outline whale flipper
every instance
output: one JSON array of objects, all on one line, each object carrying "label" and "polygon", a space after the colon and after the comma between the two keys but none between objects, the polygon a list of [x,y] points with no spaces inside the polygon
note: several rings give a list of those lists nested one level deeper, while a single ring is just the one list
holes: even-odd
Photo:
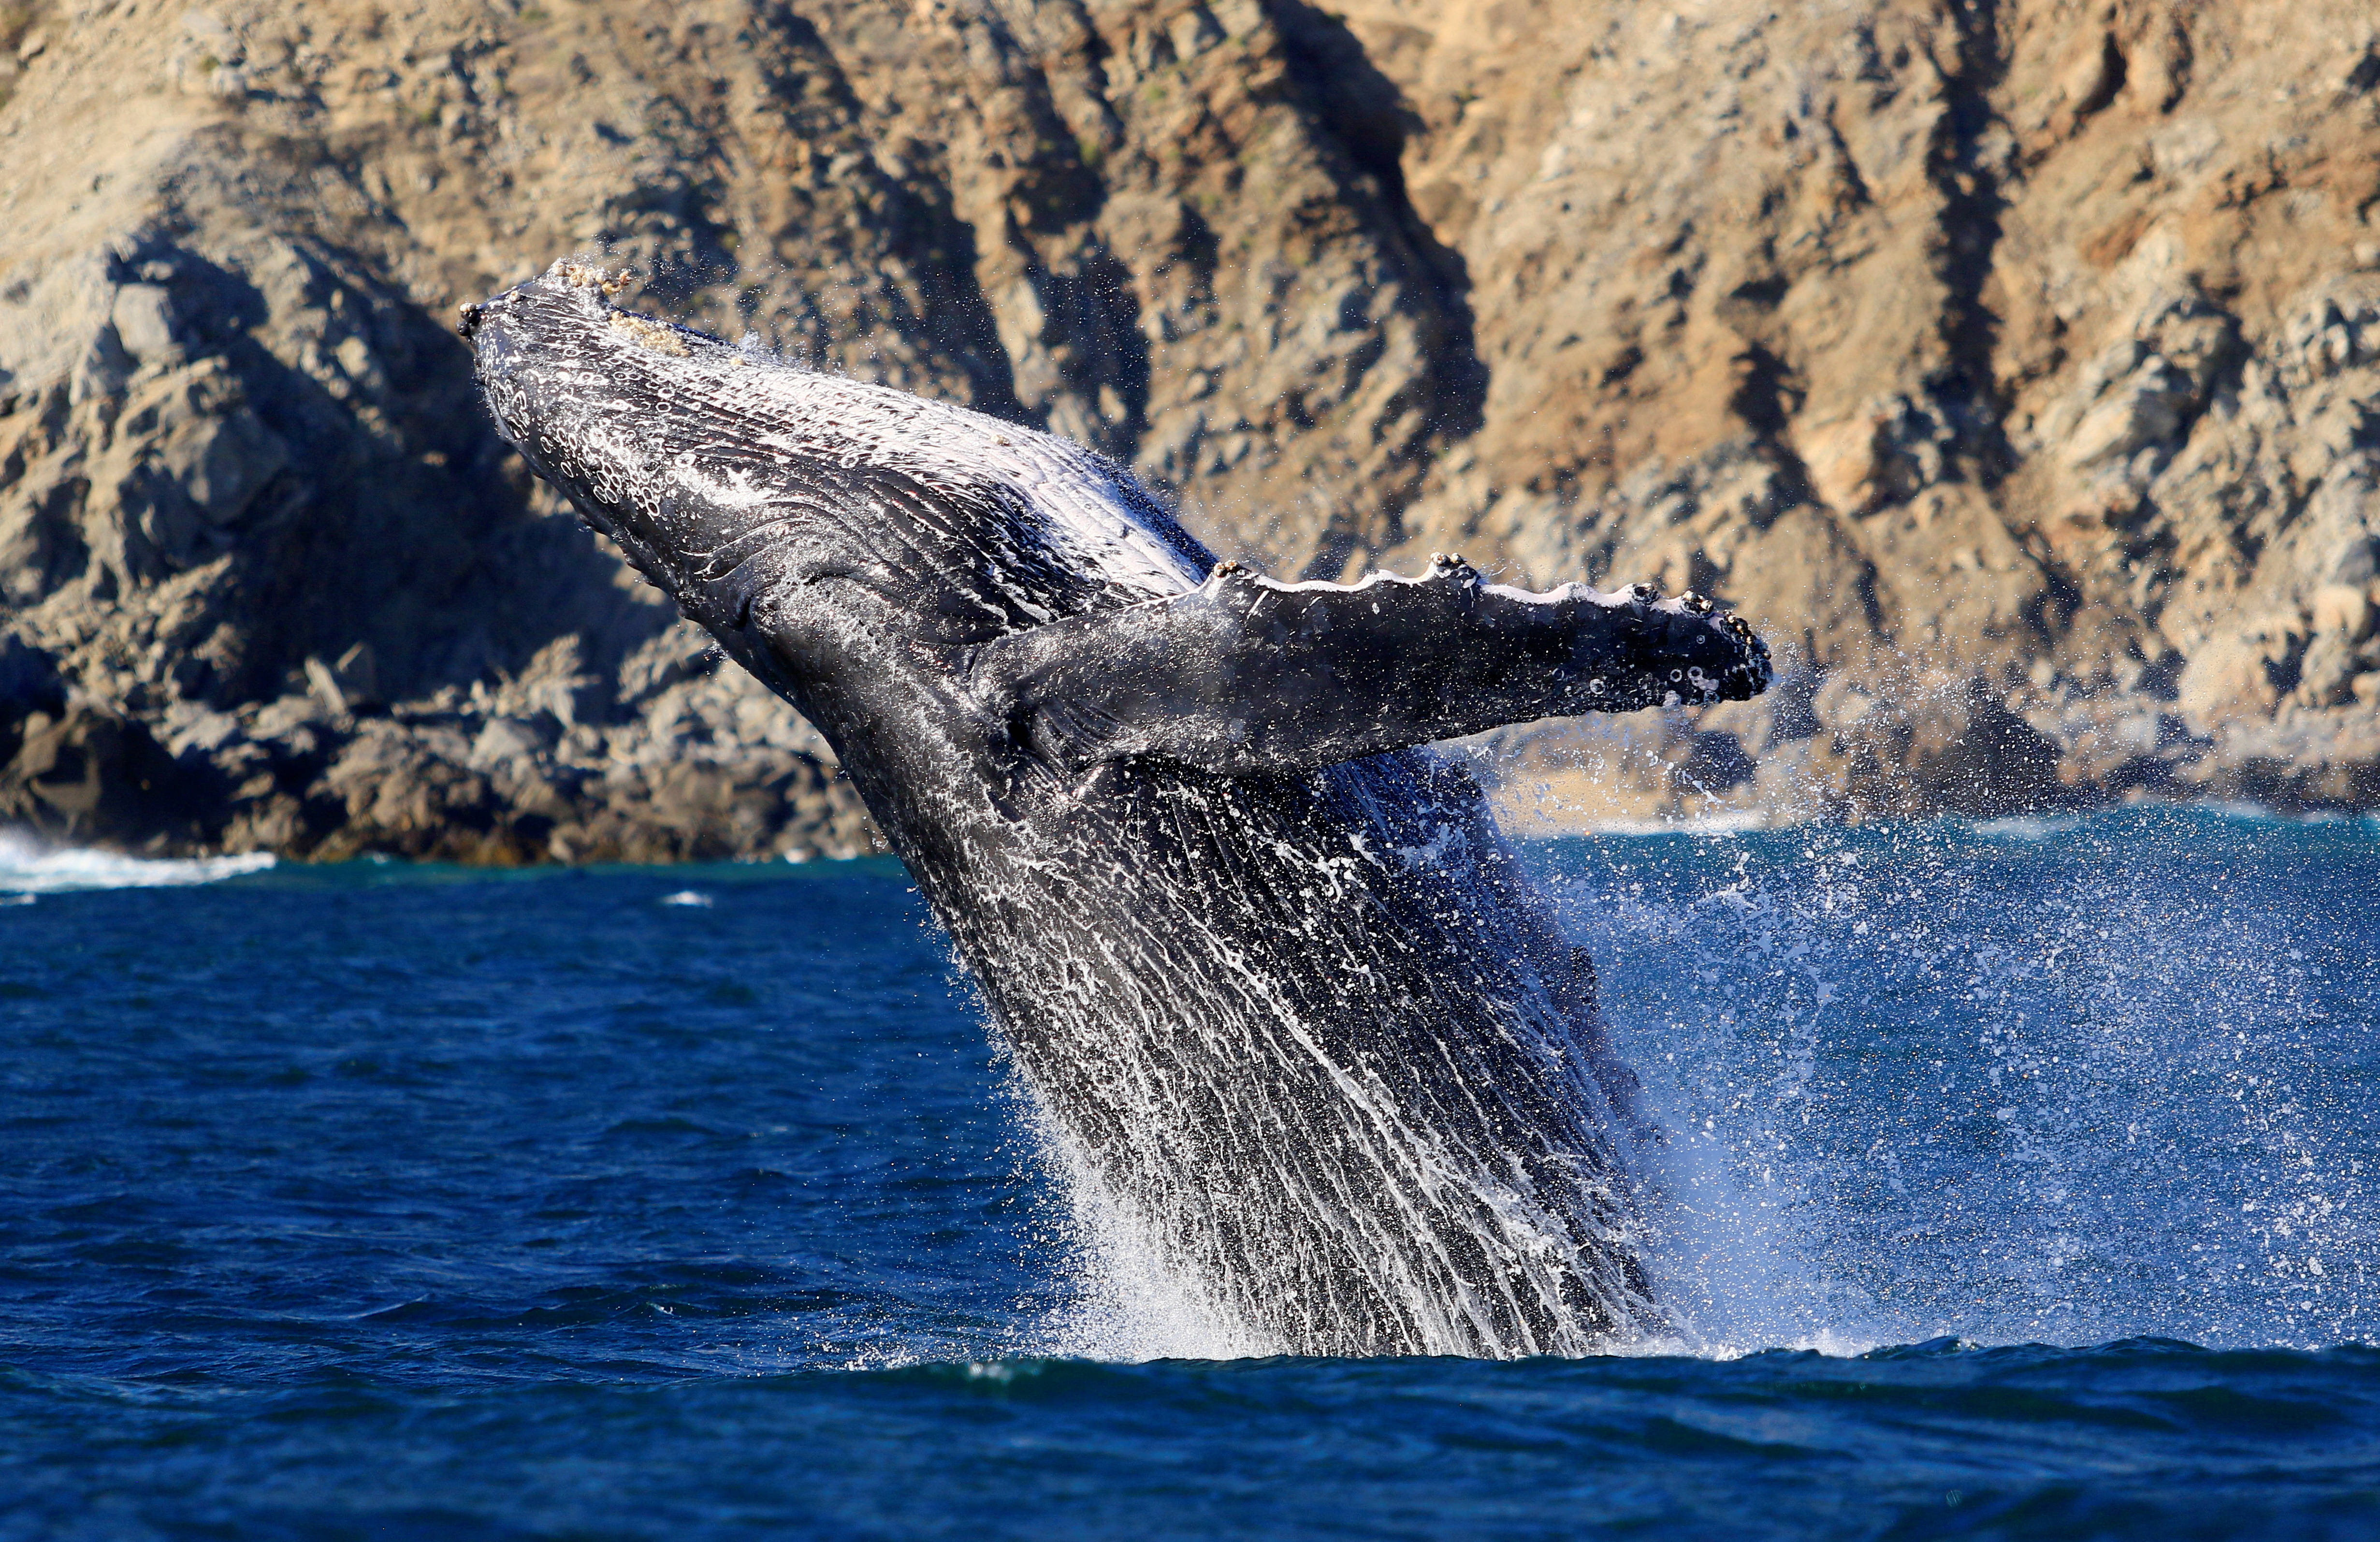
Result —
[{"label": "whale flipper", "polygon": [[1694,596],[1662,601],[1649,585],[1609,594],[1577,583],[1542,594],[1485,583],[1460,559],[1441,559],[1420,579],[1376,573],[1356,585],[1273,582],[1223,563],[1199,589],[1171,599],[1075,616],[1018,632],[972,650],[965,666],[971,689],[1036,756],[1070,775],[1114,761],[1151,758],[1227,775],[1285,774],[1537,718],[1752,698],[1770,682],[1768,651],[1743,623]]}]

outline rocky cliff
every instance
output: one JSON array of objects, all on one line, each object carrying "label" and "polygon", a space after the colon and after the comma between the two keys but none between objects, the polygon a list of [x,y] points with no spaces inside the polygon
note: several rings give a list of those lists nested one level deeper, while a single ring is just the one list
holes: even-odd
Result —
[{"label": "rocky cliff", "polygon": [[1572,817],[1740,807],[1779,814],[2006,809],[2158,794],[2369,808],[2380,793],[2380,23],[2362,4],[1609,4],[1597,0],[826,0],[825,4],[67,3],[0,11],[0,816],[66,837],[164,849],[380,850],[494,861],[846,852],[875,839],[813,733],[733,671],[526,475],[474,404],[454,310],[574,251],[634,265],[650,308],[820,362],[1055,429],[1130,460],[1219,548],[1284,576],[1328,576],[1454,549],[1509,578],[1691,583],[1745,609],[1782,648],[1780,688],[1742,708],[1508,735],[1499,758]]}]

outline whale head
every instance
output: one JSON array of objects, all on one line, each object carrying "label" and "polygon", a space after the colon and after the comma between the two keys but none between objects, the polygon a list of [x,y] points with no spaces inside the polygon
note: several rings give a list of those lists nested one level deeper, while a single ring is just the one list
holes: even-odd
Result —
[{"label": "whale head", "polygon": [[1126,471],[1079,445],[988,415],[789,363],[613,304],[620,281],[591,266],[564,261],[535,279],[462,310],[481,390],[500,432],[644,573],[713,632],[736,625],[769,585],[849,578],[940,643],[978,642],[1064,617],[1186,592],[1199,586],[1214,561]]}]

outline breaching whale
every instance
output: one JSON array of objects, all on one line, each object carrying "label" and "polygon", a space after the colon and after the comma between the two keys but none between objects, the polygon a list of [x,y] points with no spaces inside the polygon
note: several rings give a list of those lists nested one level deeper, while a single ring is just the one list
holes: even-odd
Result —
[{"label": "breaching whale", "polygon": [[1427,742],[1546,716],[1749,698],[1770,681],[1767,651],[1744,624],[1694,596],[1500,588],[1454,557],[1420,577],[1282,584],[1212,558],[1125,469],[1069,442],[988,416],[776,360],[612,305],[601,272],[560,263],[541,277],[464,310],[463,329],[499,431],[735,660],[792,702],[822,734],[953,941],[1089,1207],[1217,1340],[1246,1353],[1517,1354],[1588,1353],[1662,1321],[1641,1263],[1642,1202],[1623,1162],[1633,1083],[1607,1048],[1590,961],[1566,942],[1497,831],[1474,780]]}]

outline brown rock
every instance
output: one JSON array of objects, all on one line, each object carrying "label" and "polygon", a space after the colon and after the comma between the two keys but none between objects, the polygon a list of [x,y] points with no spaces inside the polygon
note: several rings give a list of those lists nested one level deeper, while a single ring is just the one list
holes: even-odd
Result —
[{"label": "brown rock", "polygon": [[0,769],[0,823],[19,824],[59,843],[110,844],[160,850],[188,846],[203,839],[203,816],[215,800],[204,776],[169,757],[140,723],[115,715],[73,706],[55,720],[46,712],[29,713],[0,736],[0,748],[13,745],[13,755]]}]

